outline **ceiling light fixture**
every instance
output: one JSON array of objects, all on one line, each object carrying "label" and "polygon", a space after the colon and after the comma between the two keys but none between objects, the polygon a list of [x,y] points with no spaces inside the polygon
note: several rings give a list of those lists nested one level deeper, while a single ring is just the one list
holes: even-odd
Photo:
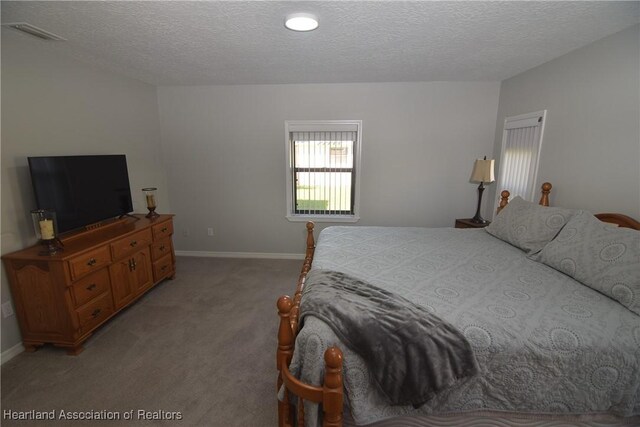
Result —
[{"label": "ceiling light fixture", "polygon": [[311,31],[317,29],[319,24],[316,16],[308,13],[295,13],[287,16],[285,22],[285,27],[291,30],[304,32],[305,31]]}]

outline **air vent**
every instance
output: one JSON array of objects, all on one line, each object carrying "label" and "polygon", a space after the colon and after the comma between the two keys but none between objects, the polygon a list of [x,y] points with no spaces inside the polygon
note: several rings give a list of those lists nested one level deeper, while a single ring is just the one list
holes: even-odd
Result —
[{"label": "air vent", "polygon": [[16,23],[12,23],[0,24],[3,26],[9,27],[22,32],[41,39],[51,41],[66,41],[66,39],[64,38],[25,22],[20,22]]}]

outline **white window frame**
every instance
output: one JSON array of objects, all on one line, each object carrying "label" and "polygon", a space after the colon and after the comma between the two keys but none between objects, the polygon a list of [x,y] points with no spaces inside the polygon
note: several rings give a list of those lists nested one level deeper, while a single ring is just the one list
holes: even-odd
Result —
[{"label": "white window frame", "polygon": [[[357,222],[360,218],[359,214],[361,165],[362,139],[362,120],[287,120],[285,124],[286,182],[286,217],[289,221],[296,222],[310,221],[321,222]],[[301,214],[296,214],[293,205],[293,160],[290,137],[291,132],[336,131],[352,130],[356,128],[356,140],[354,146],[354,173],[353,171],[355,182],[353,192],[353,215],[335,214],[323,214],[319,215]]]},{"label": "white window frame", "polygon": [[[508,130],[523,127],[531,126],[529,123],[535,120],[537,122],[541,117],[539,136],[537,146],[537,155],[534,167],[530,174],[528,185],[528,192],[530,193],[522,198],[533,202],[536,195],[535,189],[537,181],[542,143],[544,136],[544,132],[546,121],[547,109],[534,112],[505,118],[503,129],[502,145],[501,146],[499,170],[494,206],[498,206],[500,201],[500,192],[504,190],[512,191],[508,188],[504,188],[503,180],[504,158],[508,135]],[[516,196],[512,193],[510,197]],[[495,209],[493,213],[495,217]]]}]

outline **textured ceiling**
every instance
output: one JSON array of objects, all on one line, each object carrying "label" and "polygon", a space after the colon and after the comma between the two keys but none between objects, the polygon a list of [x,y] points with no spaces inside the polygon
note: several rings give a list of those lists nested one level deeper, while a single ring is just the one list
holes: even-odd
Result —
[{"label": "textured ceiling", "polygon": [[[68,42],[45,42],[3,27],[1,39],[30,38],[33,43],[48,43],[51,49],[155,85],[175,85],[434,81],[500,81],[618,31],[640,21],[640,2],[606,2],[422,1],[320,1],[284,2],[264,1],[140,2],[118,1],[88,2],[17,2],[1,1],[2,23],[25,21],[66,38]],[[299,33],[286,30],[283,24],[286,15],[295,12],[310,12],[319,16],[320,28],[313,32]]]}]

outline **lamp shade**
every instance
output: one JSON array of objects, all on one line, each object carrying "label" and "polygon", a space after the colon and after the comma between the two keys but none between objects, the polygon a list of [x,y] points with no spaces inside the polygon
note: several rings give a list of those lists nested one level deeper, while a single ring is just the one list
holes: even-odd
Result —
[{"label": "lamp shade", "polygon": [[495,181],[494,174],[494,159],[476,159],[475,161],[471,179],[472,182],[482,182],[489,183]]}]

